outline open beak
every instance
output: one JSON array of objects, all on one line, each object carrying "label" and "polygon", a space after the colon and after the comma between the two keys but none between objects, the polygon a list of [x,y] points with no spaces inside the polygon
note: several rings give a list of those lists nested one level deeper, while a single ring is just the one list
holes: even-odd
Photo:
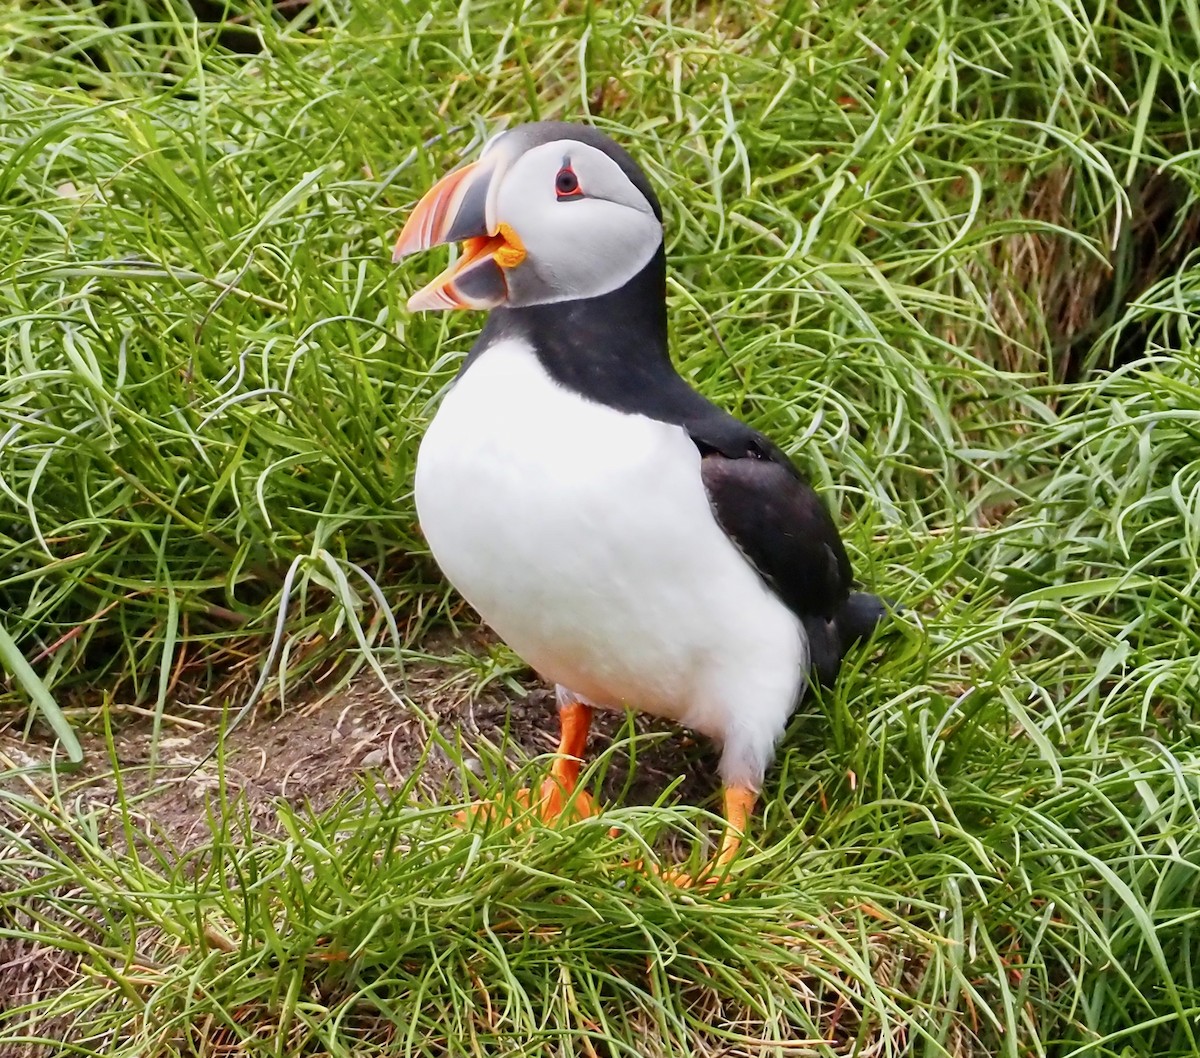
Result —
[{"label": "open beak", "polygon": [[461,308],[488,309],[504,303],[508,296],[507,270],[518,266],[527,254],[515,232],[507,224],[494,224],[490,217],[491,193],[500,168],[494,155],[462,167],[442,178],[418,203],[399,234],[392,258],[395,263],[407,255],[449,242],[464,242],[460,257],[426,286],[409,297],[409,311],[438,310]]}]

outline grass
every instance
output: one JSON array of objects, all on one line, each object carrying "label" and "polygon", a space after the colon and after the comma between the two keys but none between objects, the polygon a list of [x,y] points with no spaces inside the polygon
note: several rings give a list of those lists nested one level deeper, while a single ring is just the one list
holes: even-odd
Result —
[{"label": "grass", "polygon": [[[47,1054],[526,1054],[1193,1055],[1198,1049],[1200,522],[1196,70],[1200,20],[1194,4],[956,3],[605,7],[568,3],[417,5],[377,3],[233,8],[223,28],[173,5],[49,3],[0,10],[0,569],[5,667],[16,675],[0,703],[14,723],[64,722],[58,708],[134,704],[163,719],[188,707],[239,708],[256,682],[276,701],[289,684],[406,652],[456,612],[416,533],[409,494],[416,438],[480,320],[407,317],[401,306],[427,266],[393,270],[386,249],[409,203],[498,125],[538,117],[587,118],[622,139],[648,171],[667,213],[676,360],[694,384],[793,451],[836,508],[861,579],[909,608],[887,636],[853,658],[834,691],[802,706],[767,789],[757,844],[723,894],[681,894],[620,866],[670,831],[692,845],[712,817],[686,805],[615,805],[599,826],[457,829],[451,799],[366,787],[326,814],[280,804],[281,833],[259,835],[229,797],[213,802],[211,841],[177,856],[125,794],[102,813],[66,773],[0,794],[0,942],[63,967],[64,988],[8,997],[0,1034],[12,1047],[67,1036]],[[520,781],[489,756],[484,791]]]}]

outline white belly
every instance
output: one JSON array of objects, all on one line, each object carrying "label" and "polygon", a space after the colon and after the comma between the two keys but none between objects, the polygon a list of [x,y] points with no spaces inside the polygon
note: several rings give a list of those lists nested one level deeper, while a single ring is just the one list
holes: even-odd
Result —
[{"label": "white belly", "polygon": [[755,742],[767,756],[802,690],[808,647],[799,620],[771,592],[716,523],[700,478],[700,454],[683,429],[585,400],[551,380],[527,345],[511,340],[488,349],[448,392],[420,447],[414,492],[421,526],[436,559],[451,582],[510,646],[546,678],[603,707],[629,706],[682,722],[722,741]]}]

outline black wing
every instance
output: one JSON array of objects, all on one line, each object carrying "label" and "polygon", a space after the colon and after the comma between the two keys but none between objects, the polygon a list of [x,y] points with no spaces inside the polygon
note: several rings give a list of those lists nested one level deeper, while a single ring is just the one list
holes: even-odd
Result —
[{"label": "black wing", "polygon": [[781,450],[740,422],[710,419],[706,424],[695,424],[688,430],[701,452],[701,475],[716,521],[772,590],[800,618],[806,630],[813,667],[822,683],[832,683],[849,643],[871,629],[883,610],[876,597],[850,592],[852,577],[850,562],[833,519],[822,500]]},{"label": "black wing", "polygon": [[762,457],[731,458],[718,452],[703,453],[701,475],[718,523],[785,604],[799,616],[835,617],[849,595],[851,576],[850,562],[831,516],[815,491],[789,464]]}]

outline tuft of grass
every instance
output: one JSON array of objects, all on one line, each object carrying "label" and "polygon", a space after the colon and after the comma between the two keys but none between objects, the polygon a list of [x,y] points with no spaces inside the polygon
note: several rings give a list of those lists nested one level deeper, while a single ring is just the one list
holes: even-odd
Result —
[{"label": "tuft of grass", "polygon": [[[488,1054],[526,1048],[635,1055],[807,1048],[813,1054],[1119,1053],[1128,1039],[1166,1054],[1188,1054],[1197,999],[1189,976],[1198,885],[1195,764],[1140,739],[1050,754],[1022,702],[999,687],[982,687],[969,699],[919,705],[896,700],[864,717],[830,702],[833,739],[812,753],[788,752],[772,785],[757,845],[715,890],[684,891],[641,868],[670,831],[700,865],[699,833],[714,821],[696,808],[617,806],[599,818],[555,829],[521,816],[455,824],[456,802],[426,802],[412,781],[389,791],[371,782],[320,816],[280,802],[274,832],[265,835],[228,794],[219,760],[210,839],[183,853],[147,828],[137,806],[120,788],[112,808],[64,780],[43,797],[4,795],[0,811],[13,826],[0,865],[0,937],[13,963],[52,956],[55,982],[7,1008],[7,1041],[71,1054],[334,1053]],[[487,790],[511,808],[513,788],[539,780],[545,761],[511,774],[485,749],[485,771],[505,776]]]},{"label": "tuft of grass", "polygon": [[[344,673],[460,614],[424,554],[408,497],[416,439],[480,321],[406,316],[397,306],[419,277],[388,265],[388,238],[428,184],[503,124],[550,116],[589,120],[620,138],[649,171],[668,215],[671,323],[677,361],[692,383],[793,451],[837,509],[861,580],[907,607],[885,634],[852,656],[837,688],[802,705],[766,791],[755,847],[721,891],[681,893],[624,866],[674,834],[699,864],[711,816],[696,808],[614,805],[601,820],[564,829],[453,826],[453,805],[368,786],[323,815],[280,804],[275,834],[260,834],[224,791],[212,802],[211,841],[171,850],[122,789],[108,807],[70,779],[8,775],[0,799],[0,942],[13,965],[52,960],[53,986],[5,995],[0,1041],[35,1052],[91,1054],[779,1054],[1167,1056],[1196,1054],[1200,775],[1195,704],[1200,648],[1200,361],[1197,357],[1196,11],[1172,0],[1139,7],[1063,3],[681,5],[472,4],[232,5],[220,20],[131,1],[10,7],[0,17],[0,382],[0,594],[5,630],[30,667],[0,697],[9,718],[27,717],[29,687],[90,706],[104,695],[154,713],[233,703],[306,674]],[[477,794],[508,796],[521,776],[488,757]],[[479,667],[479,680],[507,678],[517,663],[502,655]]]}]

